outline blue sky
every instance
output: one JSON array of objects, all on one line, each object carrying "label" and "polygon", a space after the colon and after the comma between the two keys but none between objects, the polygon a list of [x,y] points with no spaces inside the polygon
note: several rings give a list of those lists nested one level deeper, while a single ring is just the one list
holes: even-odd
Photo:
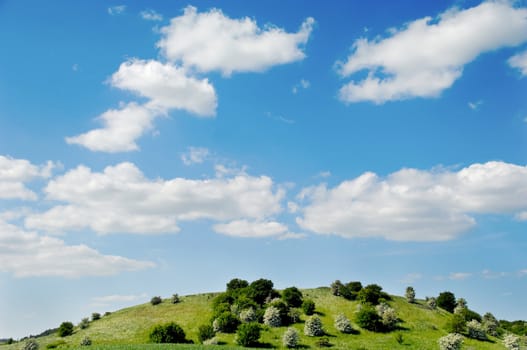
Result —
[{"label": "blue sky", "polygon": [[0,0],[0,337],[20,337],[54,327],[67,320],[77,323],[85,316],[147,301],[154,295],[188,294],[223,290],[226,282],[235,277],[247,279],[270,278],[279,289],[294,285],[305,288],[328,285],[335,279],[381,284],[389,293],[402,295],[407,285],[413,285],[420,299],[449,289],[480,313],[491,311],[497,318],[526,319],[527,306],[516,301],[524,295],[527,279],[525,224],[527,220],[527,4],[522,1],[435,1],[370,2],[228,1],[40,2]]}]

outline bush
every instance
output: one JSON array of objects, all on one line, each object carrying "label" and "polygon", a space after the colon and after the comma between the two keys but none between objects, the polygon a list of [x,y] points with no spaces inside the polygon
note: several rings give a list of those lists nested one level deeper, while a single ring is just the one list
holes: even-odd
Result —
[{"label": "bush", "polygon": [[298,288],[294,287],[291,287],[284,289],[282,293],[282,300],[290,307],[300,307],[302,304],[303,300],[303,296],[301,292]]},{"label": "bush", "polygon": [[247,347],[256,345],[258,342],[260,337],[260,333],[261,329],[259,323],[247,323],[240,325],[237,331],[236,336],[236,343],[242,346]]},{"label": "bush", "polygon": [[377,305],[382,299],[386,300],[390,300],[389,295],[383,292],[381,286],[375,284],[371,284],[361,289],[357,294],[357,298],[360,302],[364,304],[368,303],[373,305]]},{"label": "bush", "polygon": [[251,307],[247,309],[241,311],[239,317],[241,322],[244,323],[248,323],[257,321],[257,316],[253,308]]},{"label": "bush", "polygon": [[486,340],[487,338],[486,333],[484,329],[482,324],[476,320],[470,320],[466,325],[468,333],[468,336],[473,339],[482,340]]},{"label": "bush", "polygon": [[153,328],[150,333],[149,336],[150,341],[154,343],[186,343],[186,336],[183,330],[177,323],[172,322],[162,325],[158,325]]},{"label": "bush", "polygon": [[437,303],[436,298],[432,297],[426,297],[426,299],[425,301],[427,306],[433,310],[437,308]]},{"label": "bush", "polygon": [[306,320],[304,328],[304,334],[310,336],[320,336],[324,335],[324,332],[322,327],[322,323],[319,317],[315,315]]},{"label": "bush", "polygon": [[272,298],[278,294],[274,291],[273,286],[274,286],[272,281],[265,279],[260,279],[252,282],[247,288],[247,296],[255,302],[260,306],[264,304],[267,298]]},{"label": "bush", "polygon": [[100,319],[101,317],[100,313],[95,312],[93,313],[92,314],[92,321],[96,321]]},{"label": "bush", "polygon": [[460,350],[463,342],[463,336],[459,334],[455,333],[451,333],[447,335],[442,337],[438,340],[440,350]]},{"label": "bush", "polygon": [[31,338],[24,343],[22,350],[37,350],[39,349],[39,345],[37,341],[35,339]]},{"label": "bush", "polygon": [[59,341],[52,342],[46,345],[46,349],[55,349],[63,345],[64,345],[68,344],[63,340],[57,340]]},{"label": "bush", "polygon": [[503,342],[505,347],[509,350],[519,350],[520,348],[520,338],[517,336],[512,334],[508,334],[504,337]]},{"label": "bush", "polygon": [[297,330],[293,328],[288,328],[284,334],[282,339],[282,343],[284,347],[290,348],[294,348],[298,346],[300,337],[299,338],[299,334]]},{"label": "bush", "polygon": [[319,339],[314,343],[318,347],[331,347],[332,345],[327,337],[324,337]]},{"label": "bush", "polygon": [[214,337],[215,333],[214,329],[211,324],[207,324],[205,325],[201,325],[198,329],[198,339],[200,343],[204,343],[205,341],[210,339]]},{"label": "bush", "polygon": [[92,343],[91,339],[87,336],[86,336],[81,340],[80,345],[81,346],[91,346],[92,344]]},{"label": "bush", "polygon": [[156,305],[161,304],[162,302],[162,300],[160,296],[154,296],[153,298],[152,296],[150,303],[155,306]]},{"label": "bush", "polygon": [[335,327],[339,332],[348,334],[353,332],[353,328],[352,328],[350,320],[344,315],[343,314],[339,314],[335,319],[334,325]]},{"label": "bush", "polygon": [[290,323],[297,323],[299,322],[301,317],[301,311],[300,313],[299,309],[295,309],[291,308],[289,311],[288,315]]},{"label": "bush", "polygon": [[74,327],[73,323],[69,322],[63,322],[59,327],[57,332],[60,337],[64,337],[69,336],[73,334]]},{"label": "bush", "polygon": [[483,317],[482,321],[483,325],[484,328],[487,333],[493,336],[497,336],[498,334],[498,330],[499,324],[497,319],[489,312],[487,312]]},{"label": "bush", "polygon": [[406,288],[405,296],[408,302],[410,303],[414,303],[415,301],[415,291],[413,287],[410,286]]},{"label": "bush", "polygon": [[344,285],[340,292],[341,296],[348,300],[356,300],[359,292],[362,290],[362,285],[360,281],[353,281]]},{"label": "bush", "polygon": [[437,306],[442,308],[447,311],[451,313],[453,313],[454,310],[457,304],[455,296],[452,292],[446,291],[441,293],[440,293],[436,301],[437,301]]},{"label": "bush", "polygon": [[80,329],[84,329],[88,328],[89,324],[89,320],[86,316],[86,318],[83,318],[79,324],[80,325],[78,325]]},{"label": "bush", "polygon": [[464,332],[466,327],[466,322],[464,318],[461,314],[454,314],[448,324],[448,328],[449,332],[453,333],[457,333],[459,334]]},{"label": "bush", "polygon": [[340,280],[337,280],[333,282],[330,287],[331,287],[331,291],[334,296],[341,296],[341,293],[344,288],[344,286]]},{"label": "bush", "polygon": [[215,332],[234,333],[240,323],[239,319],[232,313],[227,311],[223,313],[213,321],[213,328]]},{"label": "bush", "polygon": [[238,290],[248,287],[249,285],[248,281],[241,279],[235,278],[233,279],[227,283],[226,288],[227,286],[227,292]]},{"label": "bush", "polygon": [[179,295],[176,293],[175,295],[174,293],[171,300],[173,304],[176,304],[180,302],[181,301]]},{"label": "bush", "polygon": [[315,303],[313,300],[309,299],[305,299],[302,304],[302,308],[304,312],[304,314],[309,316],[314,314],[315,310]]},{"label": "bush", "polygon": [[264,324],[269,326],[272,327],[280,327],[282,324],[282,319],[280,314],[280,310],[277,307],[273,306],[269,306],[265,311],[263,319]]},{"label": "bush", "polygon": [[286,326],[290,324],[290,320],[289,315],[290,308],[285,302],[280,299],[277,299],[273,301],[268,305],[277,308],[279,311],[282,326]]},{"label": "bush", "polygon": [[372,331],[376,332],[382,330],[382,322],[381,318],[373,307],[367,305],[364,306],[357,312],[355,321],[361,328]]},{"label": "bush", "polygon": [[376,310],[379,316],[384,329],[384,330],[389,331],[395,329],[398,321],[398,318],[394,309],[389,306],[389,305],[385,303],[381,303],[383,304],[377,305]]}]

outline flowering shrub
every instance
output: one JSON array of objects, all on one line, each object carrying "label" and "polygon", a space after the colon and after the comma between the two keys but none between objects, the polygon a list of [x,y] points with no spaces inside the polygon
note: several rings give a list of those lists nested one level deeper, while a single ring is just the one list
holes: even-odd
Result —
[{"label": "flowering shrub", "polygon": [[348,334],[353,332],[353,328],[352,328],[350,320],[344,315],[343,314],[339,314],[335,319],[334,325],[336,329],[342,333],[344,333]]},{"label": "flowering shrub", "polygon": [[81,340],[80,345],[81,346],[91,346],[92,344],[92,343],[91,339],[87,336],[86,336]]},{"label": "flowering shrub", "polygon": [[301,314],[300,310],[295,308],[291,308],[289,311],[288,316],[291,323],[296,323],[300,321]]},{"label": "flowering shrub", "polygon": [[483,327],[487,333],[493,336],[495,336],[498,334],[498,330],[499,324],[497,319],[489,312],[487,312],[483,317]]},{"label": "flowering shrub", "polygon": [[388,304],[384,303],[383,303],[376,306],[376,310],[381,320],[382,325],[383,325],[385,330],[393,330],[396,326],[398,319],[397,315],[394,309],[389,306]]},{"label": "flowering shrub", "polygon": [[39,349],[39,345],[37,341],[36,340],[31,338],[27,341],[25,343],[23,347],[23,350],[37,350]]},{"label": "flowering shrub", "polygon": [[520,339],[518,336],[511,334],[509,334],[505,336],[503,342],[505,346],[508,350],[519,350],[520,348]]},{"label": "flowering shrub", "polygon": [[263,320],[265,325],[267,325],[271,327],[280,327],[282,323],[281,320],[280,310],[277,308],[273,306],[269,306],[266,310],[264,314]]},{"label": "flowering shrub", "polygon": [[463,342],[463,336],[459,334],[455,333],[451,333],[447,335],[442,337],[438,340],[440,350],[460,350]]},{"label": "flowering shrub", "polygon": [[283,346],[289,348],[294,348],[298,346],[299,340],[299,334],[297,330],[293,328],[288,328],[284,334],[282,340]]},{"label": "flowering shrub", "polygon": [[437,307],[437,303],[436,298],[432,297],[427,297],[426,299],[426,303],[428,307],[432,309],[436,309]]},{"label": "flowering shrub", "polygon": [[415,291],[413,287],[410,286],[406,288],[405,296],[408,302],[410,303],[414,303],[415,301]]},{"label": "flowering shrub", "polygon": [[252,307],[241,311],[239,316],[242,323],[247,323],[256,321],[257,318],[254,310]]},{"label": "flowering shrub", "polygon": [[320,336],[324,335],[324,332],[322,327],[322,323],[319,317],[315,315],[306,320],[304,328],[304,334],[308,335],[309,336]]},{"label": "flowering shrub", "polygon": [[476,320],[470,320],[466,325],[469,337],[475,339],[482,340],[486,340],[487,338],[486,333],[484,329],[482,324]]}]

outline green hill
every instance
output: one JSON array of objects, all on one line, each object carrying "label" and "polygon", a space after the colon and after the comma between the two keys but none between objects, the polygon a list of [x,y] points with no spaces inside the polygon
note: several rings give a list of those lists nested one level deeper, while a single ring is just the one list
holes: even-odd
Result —
[{"label": "green hill", "polygon": [[[328,287],[302,290],[304,297],[314,300],[316,304],[316,312],[320,317],[330,344],[333,349],[354,349],[385,350],[402,349],[415,350],[438,349],[438,339],[447,334],[447,325],[453,315],[441,309],[430,310],[421,299],[410,305],[404,298],[395,296],[389,302],[390,306],[396,310],[398,317],[401,321],[397,330],[385,333],[376,333],[361,329],[353,321],[359,306],[358,301],[351,301],[333,295]],[[212,315],[212,301],[217,294],[200,294],[182,297],[179,303],[173,304],[170,299],[165,299],[161,304],[155,305],[148,303],[119,310],[90,323],[86,329],[75,328],[73,335],[61,338],[55,334],[37,338],[41,350],[52,347],[65,348],[78,347],[82,339],[88,336],[93,344],[89,349],[121,350],[150,349],[172,349],[175,345],[148,345],[149,333],[154,325],[173,321],[179,324],[184,330],[188,339],[198,344],[198,326],[209,323]],[[264,327],[260,341],[262,347],[283,348],[281,340],[287,327],[272,328]],[[483,350],[504,349],[499,339],[489,337],[489,341],[480,341],[465,338],[463,349],[479,349]],[[234,334],[218,334],[218,338],[222,346],[181,345],[181,348],[198,349],[202,348],[213,349],[237,349]],[[359,330],[358,334],[341,334],[334,328],[334,317],[342,313],[352,321],[354,329]],[[307,316],[302,314],[300,322],[293,325],[300,333],[300,343],[302,348],[318,348],[317,341],[321,338],[305,336],[303,330]],[[10,345],[1,345],[0,350],[22,349],[21,343]]]}]

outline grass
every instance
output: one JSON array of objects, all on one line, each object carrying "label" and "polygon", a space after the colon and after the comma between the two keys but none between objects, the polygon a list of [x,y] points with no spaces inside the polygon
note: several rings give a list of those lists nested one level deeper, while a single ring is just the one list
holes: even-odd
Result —
[{"label": "grass", "polygon": [[[182,297],[180,303],[173,305],[169,299],[165,299],[161,304],[154,306],[148,303],[120,310],[93,322],[85,330],[76,328],[73,335],[63,338],[53,335],[39,338],[40,350],[45,350],[49,345],[58,344],[57,349],[88,349],[79,345],[82,339],[87,336],[93,341],[88,350],[151,350],[180,349],[184,350],[213,349],[233,350],[243,348],[235,346],[235,334],[221,334],[217,336],[222,346],[183,345],[168,345],[148,344],[148,335],[154,325],[175,321],[184,329],[188,339],[198,344],[197,330],[200,325],[208,323],[211,317],[211,302],[216,294],[200,294],[191,296]],[[447,333],[446,327],[451,315],[443,310],[429,310],[421,300],[411,305],[402,297],[394,297],[390,304],[396,311],[402,321],[398,330],[388,333],[376,333],[361,329],[356,325],[352,325],[359,334],[341,334],[334,327],[334,317],[341,313],[353,321],[358,304],[332,295],[329,288],[303,290],[304,298],[312,298],[316,304],[316,311],[323,323],[326,334],[332,349],[345,349],[392,350],[396,349],[417,350],[438,349],[437,340]],[[286,329],[285,327],[274,328],[264,327],[260,340],[261,348],[283,348],[281,339]],[[464,349],[492,350],[503,349],[500,340],[490,337],[489,341],[483,342],[465,338]],[[304,322],[307,317],[303,315],[300,323],[292,325],[301,335],[300,342],[302,348],[318,348],[317,342],[321,338],[305,336],[303,332]],[[21,344],[1,345],[1,350],[17,350],[21,348]]]}]

